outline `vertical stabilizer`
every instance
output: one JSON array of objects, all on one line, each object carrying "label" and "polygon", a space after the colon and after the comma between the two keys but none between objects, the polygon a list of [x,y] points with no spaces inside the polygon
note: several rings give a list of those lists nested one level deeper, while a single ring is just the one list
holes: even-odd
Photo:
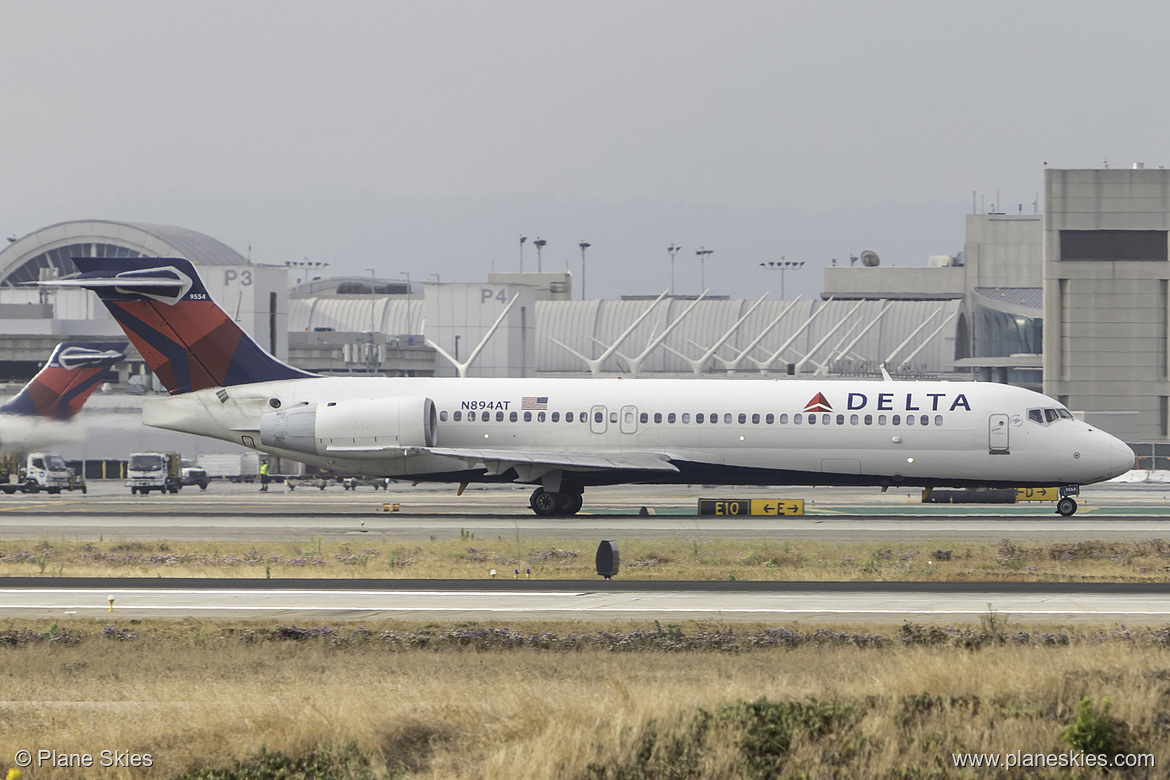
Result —
[{"label": "vertical stabilizer", "polygon": [[76,415],[113,365],[125,358],[126,343],[63,342],[57,345],[44,367],[36,374],[13,400],[0,407],[0,413],[41,417],[67,421]]},{"label": "vertical stabilizer", "polygon": [[179,258],[78,258],[73,258],[81,273],[67,278],[41,283],[47,286],[74,286],[94,290],[161,382],[172,395],[208,388],[315,376],[288,365],[265,352],[210,297],[191,261]]}]

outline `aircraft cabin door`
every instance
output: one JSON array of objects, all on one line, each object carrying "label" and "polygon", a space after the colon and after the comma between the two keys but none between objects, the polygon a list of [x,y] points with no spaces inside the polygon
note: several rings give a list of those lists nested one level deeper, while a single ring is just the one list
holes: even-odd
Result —
[{"label": "aircraft cabin door", "polygon": [[989,453],[994,454],[1009,454],[1009,418],[1007,414],[991,414],[989,418]]},{"label": "aircraft cabin door", "polygon": [[622,406],[620,418],[620,429],[623,434],[633,434],[637,432],[638,422],[638,417],[637,408],[632,405]]},{"label": "aircraft cabin door", "polygon": [[607,408],[603,405],[597,405],[592,407],[590,414],[590,428],[593,433],[598,434],[604,434],[607,429]]}]

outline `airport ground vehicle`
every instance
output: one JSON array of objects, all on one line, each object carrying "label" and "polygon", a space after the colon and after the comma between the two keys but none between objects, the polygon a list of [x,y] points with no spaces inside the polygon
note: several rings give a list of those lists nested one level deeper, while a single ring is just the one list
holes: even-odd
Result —
[{"label": "airport ground vehicle", "polygon": [[56,494],[63,490],[84,489],[83,483],[78,483],[76,488],[72,472],[68,469],[63,458],[59,454],[43,452],[0,454],[0,490],[9,495],[19,492],[28,493],[46,492]]},{"label": "airport ground vehicle", "polygon": [[205,469],[197,466],[182,466],[180,481],[183,486],[198,485],[201,490],[206,490],[210,482],[210,478]]},{"label": "airport ground vehicle", "polygon": [[178,452],[138,452],[131,454],[128,460],[126,485],[131,488],[132,494],[146,495],[154,489],[164,493],[177,493],[182,487]]},{"label": "airport ground vehicle", "polygon": [[260,471],[260,460],[259,453],[253,452],[204,452],[197,455],[197,466],[202,468],[210,479],[225,479],[235,482],[251,482],[258,478]]}]

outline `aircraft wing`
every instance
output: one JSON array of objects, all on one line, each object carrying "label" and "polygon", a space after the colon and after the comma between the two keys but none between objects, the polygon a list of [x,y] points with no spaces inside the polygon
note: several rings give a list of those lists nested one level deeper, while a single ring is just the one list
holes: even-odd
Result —
[{"label": "aircraft wing", "polygon": [[471,465],[479,463],[496,472],[502,471],[513,465],[550,466],[567,470],[604,470],[611,469],[677,472],[678,468],[671,463],[665,455],[653,453],[576,453],[466,448],[440,448],[432,447],[425,450],[431,454],[459,458]]},{"label": "aircraft wing", "polygon": [[545,466],[572,471],[591,471],[612,469],[669,472],[679,471],[665,454],[638,452],[604,453],[574,453],[543,451],[473,448],[359,446],[342,446],[327,447],[327,454],[360,459],[427,454],[461,459],[469,466],[482,465],[493,473],[501,473],[514,466]]}]

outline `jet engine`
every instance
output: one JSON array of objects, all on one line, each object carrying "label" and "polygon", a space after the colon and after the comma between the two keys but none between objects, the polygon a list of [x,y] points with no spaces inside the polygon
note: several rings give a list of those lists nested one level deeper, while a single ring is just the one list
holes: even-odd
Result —
[{"label": "jet engine", "polygon": [[301,405],[266,413],[260,419],[260,436],[262,445],[314,455],[348,455],[356,457],[386,454],[398,448],[417,447],[432,447],[437,445],[437,413],[432,399],[416,397],[396,397],[350,400]]}]

